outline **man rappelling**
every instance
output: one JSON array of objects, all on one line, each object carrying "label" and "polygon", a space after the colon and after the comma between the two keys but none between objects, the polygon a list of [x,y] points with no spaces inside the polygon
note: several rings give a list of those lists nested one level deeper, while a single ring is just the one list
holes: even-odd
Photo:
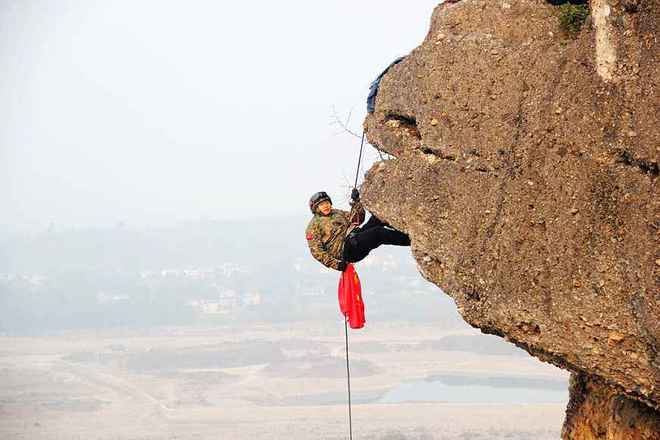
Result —
[{"label": "man rappelling", "polygon": [[[360,201],[360,196],[357,186],[366,132],[363,131],[361,140],[360,149],[354,184],[351,196],[351,212],[333,209],[331,200],[327,193],[322,191],[313,194],[309,201],[309,206],[313,216],[306,230],[306,238],[313,257],[327,267],[342,272],[342,277],[353,270],[350,264],[361,261],[374,249],[383,244],[402,246],[410,246],[410,240],[408,235],[393,228],[372,215],[367,223],[360,227],[365,218],[365,211]],[[367,112],[372,113],[375,109],[377,95],[380,81],[391,67],[403,61],[405,57],[400,57],[393,62],[372,82],[367,100]],[[346,271],[347,267],[351,270]]]},{"label": "man rappelling", "polygon": [[326,192],[317,192],[310,198],[309,206],[313,216],[306,230],[306,238],[313,257],[327,267],[343,272],[349,263],[353,263],[361,261],[374,249],[383,244],[402,246],[410,246],[410,240],[408,235],[393,228],[372,215],[367,223],[360,227],[365,218],[365,211],[360,200],[360,195],[358,189],[354,188],[351,195],[351,208],[350,212],[333,208],[331,199]]},{"label": "man rappelling", "polygon": [[360,194],[356,187],[364,142],[363,133],[354,187],[351,194],[351,212],[333,209],[331,199],[326,192],[317,192],[309,199],[309,207],[313,215],[306,230],[306,239],[313,257],[327,267],[341,272],[338,290],[339,307],[344,318],[346,355],[349,425],[350,440],[352,440],[352,427],[350,381],[348,325],[353,329],[363,328],[365,322],[364,303],[362,302],[360,282],[352,264],[366,258],[370,251],[384,244],[403,246],[410,246],[410,239],[408,235],[391,227],[372,215],[367,223],[361,226],[365,218],[365,211],[360,199]]}]

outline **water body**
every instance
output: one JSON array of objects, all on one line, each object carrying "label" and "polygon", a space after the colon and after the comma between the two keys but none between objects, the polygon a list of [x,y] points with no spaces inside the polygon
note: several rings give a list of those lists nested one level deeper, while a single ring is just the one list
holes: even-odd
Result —
[{"label": "water body", "polygon": [[529,404],[552,403],[568,403],[568,380],[512,377],[476,377],[452,375],[432,376],[425,380],[401,384],[385,393],[377,403],[430,402],[465,403],[480,404]]}]

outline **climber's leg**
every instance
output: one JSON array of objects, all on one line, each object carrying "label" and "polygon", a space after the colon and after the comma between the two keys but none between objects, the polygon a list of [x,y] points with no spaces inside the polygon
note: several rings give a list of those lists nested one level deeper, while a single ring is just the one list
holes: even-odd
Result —
[{"label": "climber's leg", "polygon": [[387,226],[387,224],[382,221],[372,214],[370,218],[364,225],[359,228],[359,231],[365,231],[374,227],[383,226]]},{"label": "climber's leg", "polygon": [[408,235],[399,231],[387,228],[383,226],[375,226],[366,230],[362,230],[352,234],[347,238],[344,248],[344,256],[346,261],[351,262],[357,262],[362,260],[368,255],[370,251],[378,247],[383,244],[402,246],[410,246],[410,240]]}]

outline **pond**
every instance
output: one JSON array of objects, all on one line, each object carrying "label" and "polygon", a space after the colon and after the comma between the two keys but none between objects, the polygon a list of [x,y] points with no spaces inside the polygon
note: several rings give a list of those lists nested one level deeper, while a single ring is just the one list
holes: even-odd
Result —
[{"label": "pond", "polygon": [[425,380],[401,384],[390,390],[377,400],[378,403],[433,402],[484,404],[523,404],[568,403],[568,380],[560,379],[528,378],[522,377],[477,377],[454,375],[441,375],[430,377]]}]

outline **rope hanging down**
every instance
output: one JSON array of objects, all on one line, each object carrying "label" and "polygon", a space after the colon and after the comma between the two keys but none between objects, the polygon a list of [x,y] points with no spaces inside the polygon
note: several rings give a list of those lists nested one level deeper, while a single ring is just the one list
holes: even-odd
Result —
[{"label": "rope hanging down", "polygon": [[[348,406],[349,428],[349,439],[352,440],[352,405],[351,396],[350,373],[349,350],[348,327],[348,318],[346,315],[344,318],[345,330],[345,345],[346,359],[347,381]],[[364,144],[365,135],[365,131],[363,130],[361,141],[359,156],[356,172],[355,180],[354,184],[354,188],[357,188],[357,184],[361,162]]]},{"label": "rope hanging down", "polygon": [[354,184],[354,188],[357,188],[357,184],[359,173],[361,162],[365,137],[365,131],[363,130],[361,141],[359,156],[358,164],[357,166],[355,180]]},{"label": "rope hanging down", "polygon": [[351,393],[350,379],[349,356],[348,333],[348,320],[346,317],[345,322],[345,334],[346,360],[347,376],[348,398],[348,404],[349,426],[349,439],[352,440],[352,416]]}]

